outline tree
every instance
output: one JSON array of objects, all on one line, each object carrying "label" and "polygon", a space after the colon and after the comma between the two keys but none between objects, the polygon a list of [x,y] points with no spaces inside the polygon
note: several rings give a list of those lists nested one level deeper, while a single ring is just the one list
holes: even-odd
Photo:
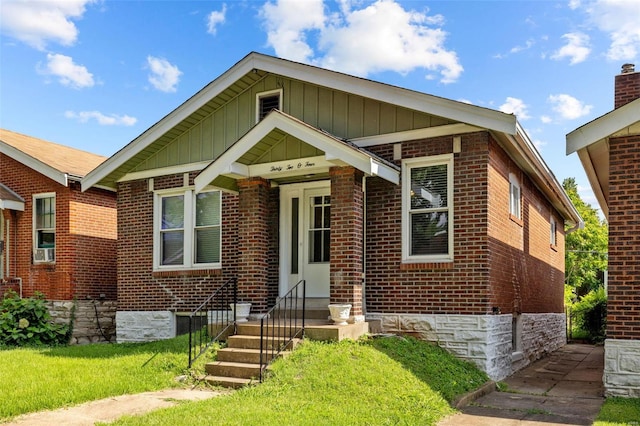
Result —
[{"label": "tree", "polygon": [[566,235],[565,246],[566,255],[565,260],[565,284],[569,286],[574,294],[579,297],[583,296],[593,290],[597,290],[603,286],[602,272],[607,269],[608,231],[608,226],[605,220],[601,219],[596,209],[582,200],[578,193],[578,188],[574,178],[568,178],[563,181],[563,188],[571,200],[584,221],[584,228],[577,230]]}]

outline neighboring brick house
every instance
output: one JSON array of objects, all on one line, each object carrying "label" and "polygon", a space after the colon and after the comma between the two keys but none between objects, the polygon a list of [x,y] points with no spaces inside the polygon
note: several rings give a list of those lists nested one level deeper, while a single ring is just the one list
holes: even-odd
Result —
[{"label": "neighboring brick house", "polygon": [[[116,272],[117,215],[115,194],[111,191],[95,188],[85,192],[81,192],[80,179],[103,161],[105,157],[6,130],[0,129],[0,290],[3,294],[9,287],[24,297],[34,296],[39,291],[51,304],[52,315],[62,317],[68,316],[72,301],[76,300],[76,319],[74,341],[83,342],[99,340],[104,338],[101,334],[95,335],[87,331],[83,323],[85,309],[97,333],[100,327],[113,329],[113,320],[105,319],[97,328],[95,312],[99,304],[100,315],[114,315],[117,295]],[[85,302],[94,300],[98,302],[85,308]]]},{"label": "neighboring brick house", "polygon": [[567,154],[577,152],[602,210],[608,222],[609,234],[608,256],[607,321],[605,348],[604,386],[607,396],[640,397],[640,75],[633,64],[624,64],[620,75],[615,76],[614,91],[614,110],[578,128],[566,136]]},{"label": "neighboring brick house", "polygon": [[307,280],[307,297],[329,303],[351,303],[351,321],[369,321],[383,331],[405,333],[436,341],[463,358],[471,360],[497,380],[566,342],[563,303],[565,226],[580,226],[580,217],[559,184],[512,115],[252,52],[85,177],[82,190],[105,186],[118,191],[118,341],[137,341],[173,337],[179,317],[193,309],[227,279],[237,276],[240,298],[252,301],[254,315],[261,314],[301,279]]}]

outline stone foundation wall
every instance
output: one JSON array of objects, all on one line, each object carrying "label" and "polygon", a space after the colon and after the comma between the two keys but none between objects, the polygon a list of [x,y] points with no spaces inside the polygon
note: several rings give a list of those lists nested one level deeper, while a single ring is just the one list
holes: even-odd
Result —
[{"label": "stone foundation wall", "polygon": [[145,342],[172,338],[176,335],[174,314],[170,311],[117,311],[116,316],[117,343],[132,342]]},{"label": "stone foundation wall", "polygon": [[625,397],[640,398],[640,340],[633,340],[605,339],[605,345],[604,380],[605,394],[606,397]]},{"label": "stone foundation wall", "polygon": [[512,372],[515,372],[527,366],[532,362],[541,358],[563,346],[566,344],[566,317],[564,313],[545,313],[541,314],[521,314],[521,344],[519,348],[514,348],[514,357],[512,367]]},{"label": "stone foundation wall", "polygon": [[512,328],[511,315],[468,315],[424,314],[382,314],[368,313],[366,321],[378,321],[383,332],[410,335],[422,340],[431,341],[436,343],[458,357],[474,363],[477,367],[486,372],[492,380],[500,380],[508,376],[511,371],[511,332]]},{"label": "stone foundation wall", "polygon": [[110,342],[115,343],[115,319],[117,306],[117,302],[111,301],[75,300],[77,301],[48,301],[47,306],[54,322],[58,324],[69,324],[72,312],[75,304],[74,320],[72,336],[70,342],[71,345],[104,342]]}]

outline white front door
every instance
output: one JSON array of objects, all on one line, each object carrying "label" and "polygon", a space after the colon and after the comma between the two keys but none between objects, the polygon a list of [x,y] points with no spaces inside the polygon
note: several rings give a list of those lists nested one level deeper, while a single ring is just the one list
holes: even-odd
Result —
[{"label": "white front door", "polygon": [[329,298],[330,216],[330,181],[325,181],[311,183],[284,185],[280,187],[280,285],[280,295],[282,296],[291,288],[302,279],[306,280],[306,297],[313,298]]}]

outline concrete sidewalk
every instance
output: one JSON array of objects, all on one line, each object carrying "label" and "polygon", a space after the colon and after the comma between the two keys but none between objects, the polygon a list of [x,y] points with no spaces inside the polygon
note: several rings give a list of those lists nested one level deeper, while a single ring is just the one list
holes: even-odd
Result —
[{"label": "concrete sidewalk", "polygon": [[482,397],[461,410],[462,412],[440,422],[438,426],[475,426],[592,425],[604,401],[602,380],[604,361],[604,347],[581,344],[568,344],[544,358],[535,362],[503,381],[509,388],[503,392],[496,391]]},{"label": "concrete sidewalk", "polygon": [[136,415],[146,413],[154,410],[173,406],[182,401],[194,401],[213,398],[223,393],[206,390],[174,389],[118,396],[90,402],[66,408],[49,411],[45,411],[28,414],[18,417],[9,423],[3,423],[4,426],[48,426],[53,425],[76,426],[91,426],[98,422],[111,422],[125,415]]}]

